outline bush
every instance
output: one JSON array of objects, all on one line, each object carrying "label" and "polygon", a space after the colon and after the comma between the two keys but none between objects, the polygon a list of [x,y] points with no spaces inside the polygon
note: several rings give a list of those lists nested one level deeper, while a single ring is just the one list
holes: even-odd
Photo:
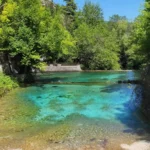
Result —
[{"label": "bush", "polygon": [[8,76],[3,74],[4,73],[0,73],[0,97],[9,91],[13,89],[18,87],[19,86],[16,80]]}]

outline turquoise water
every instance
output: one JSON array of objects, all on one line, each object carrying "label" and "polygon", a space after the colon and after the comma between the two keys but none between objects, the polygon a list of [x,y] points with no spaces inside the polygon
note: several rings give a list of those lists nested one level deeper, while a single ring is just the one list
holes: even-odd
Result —
[{"label": "turquoise water", "polygon": [[50,121],[56,121],[61,120],[72,114],[80,114],[85,116],[91,118],[115,119],[116,114],[117,114],[125,107],[124,104],[131,100],[133,89],[134,91],[134,86],[132,85],[125,85],[119,84],[121,85],[115,84],[106,86],[94,85],[54,85],[56,84],[52,85],[46,84],[48,85],[44,85],[41,87],[32,87],[28,88],[28,92],[24,94],[25,93],[21,93],[21,96],[24,96],[26,100],[27,100],[31,101],[40,108],[40,112],[39,113],[35,118],[37,120],[43,119],[47,117],[49,117]]},{"label": "turquoise water", "polygon": [[106,84],[107,83],[114,82],[114,83],[119,80],[130,80],[137,79],[139,77],[139,73],[138,72],[130,71],[103,71],[101,72],[69,72],[51,73],[44,73],[37,76],[37,81],[41,81],[43,82],[45,81],[53,83],[85,83],[102,83]]},{"label": "turquoise water", "polygon": [[[39,108],[39,113],[35,116],[34,121],[46,121],[53,124],[59,122],[57,121],[65,120],[67,117],[75,114],[84,116],[88,118],[97,119],[101,119],[112,120],[116,121],[120,119],[117,117],[121,114],[122,120],[127,118],[125,117],[131,117],[133,112],[137,110],[135,98],[136,96],[134,92],[136,85],[126,84],[118,84],[117,81],[120,80],[137,79],[139,75],[137,72],[130,71],[126,72],[84,72],[62,73],[54,73],[41,75],[39,79],[43,81],[48,80],[52,84],[39,84],[34,86],[28,87],[24,93],[19,93],[19,96],[23,98],[27,101],[30,101]],[[67,82],[69,84],[64,84]]]},{"label": "turquoise water", "polygon": [[146,140],[150,139],[150,131],[149,124],[142,114],[139,109],[141,88],[137,88],[137,85],[125,84],[118,84],[117,80],[127,80],[138,79],[140,75],[138,72],[130,71],[125,71],[119,72],[109,71],[107,72],[75,72],[45,73],[37,76],[37,83],[16,91],[15,96],[8,96],[7,100],[4,99],[1,103],[3,109],[0,112],[0,118],[4,122],[0,122],[0,126],[2,131],[0,135],[0,148],[5,149],[6,145],[12,148],[20,148],[28,150],[34,149],[39,150],[46,150],[50,148],[53,150],[79,150],[77,149],[83,150],[87,149],[90,150],[94,149],[98,150],[102,148],[108,150],[120,150],[120,145],[124,143],[130,144],[138,140]]}]

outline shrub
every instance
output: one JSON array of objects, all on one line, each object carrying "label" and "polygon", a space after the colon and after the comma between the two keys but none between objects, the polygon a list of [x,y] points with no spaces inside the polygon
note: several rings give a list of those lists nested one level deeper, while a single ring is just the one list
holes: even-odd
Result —
[{"label": "shrub", "polygon": [[17,82],[14,78],[12,78],[9,76],[5,75],[2,73],[0,73],[0,96],[2,96],[9,91],[19,86]]}]

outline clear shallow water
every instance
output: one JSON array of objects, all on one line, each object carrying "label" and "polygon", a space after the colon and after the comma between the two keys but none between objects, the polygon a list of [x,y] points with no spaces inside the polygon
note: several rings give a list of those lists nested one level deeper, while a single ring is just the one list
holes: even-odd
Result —
[{"label": "clear shallow water", "polygon": [[40,110],[35,119],[36,120],[44,119],[45,117],[49,117],[50,121],[56,121],[61,120],[72,114],[80,114],[90,118],[105,119],[113,119],[115,120],[116,115],[120,113],[123,109],[126,109],[125,114],[127,114],[130,109],[132,104],[129,103],[129,105],[125,106],[126,103],[131,100],[133,89],[134,91],[134,86],[130,85],[116,84],[106,86],[94,85],[54,85],[56,84],[52,85],[46,84],[48,85],[44,85],[41,87],[30,87],[26,90],[29,92],[18,94],[21,96],[25,99],[29,101],[32,101],[35,105],[39,107]]},{"label": "clear shallow water", "polygon": [[[136,85],[122,84],[117,84],[117,80],[132,80],[138,78],[138,73],[130,71],[128,72],[91,72],[61,73],[57,73],[45,74],[39,77],[43,80],[49,80],[50,82],[54,82],[54,84],[47,84],[39,86],[34,86],[27,88],[25,93],[21,93],[18,95],[29,101],[32,101],[35,105],[39,107],[40,111],[35,118],[35,120],[39,120],[48,117],[52,121],[57,121],[61,120],[65,118],[69,115],[76,114],[83,115],[87,117],[91,118],[115,119],[116,114],[121,113],[119,112],[126,108],[126,115],[130,109],[134,109],[131,102],[134,97],[133,89],[134,90]],[[129,105],[125,107],[124,105],[128,103],[130,101]],[[64,82],[71,83],[68,85],[64,84]],[[83,84],[75,84],[80,82]],[[59,85],[55,84],[55,83],[59,83]]]},{"label": "clear shallow water", "polygon": [[[140,140],[149,140],[149,125],[140,113],[137,107],[137,101],[135,101],[136,96],[134,92],[136,85],[126,84],[116,84],[118,80],[138,79],[138,73],[130,71],[128,72],[105,72],[59,73],[44,74],[37,79],[41,82],[42,81],[51,82],[48,84],[37,84],[20,90],[15,93],[15,99],[19,99],[12,108],[18,110],[16,113],[19,116],[4,120],[4,123],[0,124],[1,129],[4,133],[5,137],[14,135],[11,142],[10,138],[6,143],[16,143],[16,146],[31,150],[30,145],[34,145],[33,148],[45,149],[51,147],[52,150],[59,149],[65,149],[69,150],[76,149],[89,149],[89,150],[102,148],[112,150],[120,150],[120,144],[125,143],[130,144],[135,141]],[[12,133],[9,124],[16,130]],[[21,105],[23,105],[28,106],[20,110]],[[19,144],[17,136],[22,143]],[[11,95],[8,99],[14,99]],[[19,101],[23,102],[18,106]],[[9,110],[9,115],[13,113]],[[10,104],[12,106],[9,101],[6,106]],[[4,109],[3,112],[8,111]],[[1,137],[0,139],[0,145],[1,143]],[[27,144],[24,144],[24,140]]]}]

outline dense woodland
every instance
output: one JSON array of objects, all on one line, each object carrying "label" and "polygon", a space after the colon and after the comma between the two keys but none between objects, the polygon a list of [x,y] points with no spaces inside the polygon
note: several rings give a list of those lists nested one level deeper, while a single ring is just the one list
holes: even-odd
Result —
[{"label": "dense woodland", "polygon": [[110,17],[109,21],[104,20],[102,8],[97,4],[93,3],[90,1],[86,1],[83,8],[79,10],[74,0],[64,0],[66,4],[65,6],[58,5],[48,0],[0,0],[0,56],[5,72],[13,73],[17,73],[19,74],[29,72],[33,68],[41,69],[46,65],[50,63],[81,64],[83,69],[94,70],[107,70],[130,69],[139,69],[149,63],[150,53],[149,49],[150,45],[149,39],[150,33],[150,1],[146,0],[145,6],[140,15],[132,22],[128,20],[125,16],[120,16],[116,14]]}]

